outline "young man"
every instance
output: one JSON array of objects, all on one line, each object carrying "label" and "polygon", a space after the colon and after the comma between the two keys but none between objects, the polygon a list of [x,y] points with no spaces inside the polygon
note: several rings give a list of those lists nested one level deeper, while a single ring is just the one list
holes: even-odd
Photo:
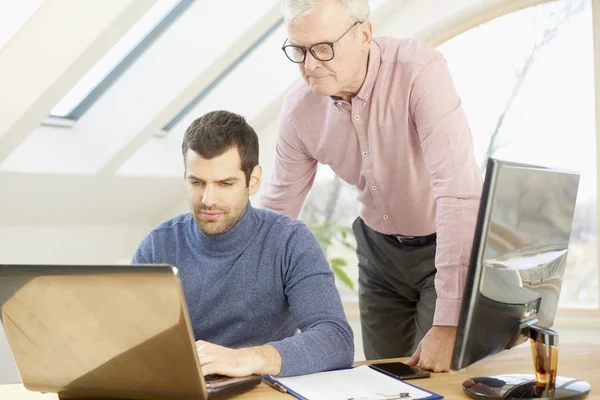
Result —
[{"label": "young man", "polygon": [[259,190],[262,170],[258,163],[258,137],[242,116],[225,111],[214,111],[195,120],[186,131],[182,147],[188,196],[191,212],[176,217],[160,225],[145,238],[133,258],[133,263],[166,263],[176,266],[179,270],[195,336],[203,373],[243,376],[255,373],[285,376],[303,374],[351,366],[354,356],[353,335],[345,317],[333,275],[316,240],[304,224],[273,212],[252,208],[248,198]]},{"label": "young man", "polygon": [[482,185],[481,174],[474,155],[470,130],[442,54],[428,45],[412,39],[380,38],[372,40],[368,0],[283,0],[288,38],[283,48],[288,59],[298,65],[303,80],[293,87],[285,99],[280,119],[274,174],[263,194],[261,205],[296,219],[314,179],[318,162],[329,165],[341,178],[357,187],[362,214],[354,223],[359,267],[359,299],[364,348],[367,359],[389,358],[413,355],[409,363],[437,371],[448,369],[453,348]]}]

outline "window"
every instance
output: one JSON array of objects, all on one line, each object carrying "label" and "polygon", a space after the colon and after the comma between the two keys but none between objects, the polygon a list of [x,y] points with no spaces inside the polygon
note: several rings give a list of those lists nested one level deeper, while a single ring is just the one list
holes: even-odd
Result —
[{"label": "window", "polygon": [[[178,112],[157,131],[156,136],[145,143],[118,168],[116,175],[153,176],[181,176],[181,159],[174,158],[180,151],[183,134],[193,120],[204,113],[219,108],[243,113],[249,120],[262,111],[261,108],[278,98],[264,93],[269,82],[269,90],[284,90],[286,85],[279,83],[289,75],[297,76],[297,68],[273,77],[273,71],[278,67],[264,68],[271,61],[264,58],[279,55],[282,38],[274,37],[282,27],[279,0],[256,0],[252,2],[227,1],[200,3],[202,7],[194,6],[181,22],[189,23],[198,10],[204,14],[194,21],[204,20],[185,30],[199,37],[208,37],[212,40],[198,40],[196,46],[188,46],[193,57],[188,57],[191,61],[181,62],[177,69],[194,69],[190,80],[180,87],[178,96],[188,97],[194,87],[200,87]],[[233,6],[239,12],[230,14]],[[189,34],[181,38],[180,42],[187,40]],[[216,14],[224,17],[214,19]],[[179,71],[177,78],[182,77]],[[210,12],[206,12],[210,4]]]},{"label": "window", "polygon": [[503,16],[461,34],[438,47],[446,57],[473,133],[476,154],[482,167],[488,155],[513,161],[564,168],[580,172],[580,183],[567,264],[560,302],[560,306],[585,308],[598,306],[598,276],[596,226],[596,158],[592,28],[590,0],[559,0],[529,8]]},{"label": "window", "polygon": [[[581,176],[568,259],[560,302],[560,307],[596,308],[598,304],[598,278],[596,219],[597,200],[596,195],[596,153],[594,113],[594,85],[591,0],[561,0],[547,3],[508,14],[469,30],[437,47],[446,57],[473,134],[476,155],[482,169],[488,156],[520,162],[545,165],[579,171]],[[344,226],[350,225],[358,210],[351,187],[339,180],[327,166],[319,166],[314,189],[309,195],[301,217],[307,224],[318,226],[331,219]],[[356,285],[354,267],[357,261],[354,255],[328,245],[328,257],[345,257],[351,267],[346,270]],[[344,285],[338,285],[343,293],[347,291]]]},{"label": "window", "polygon": [[77,120],[93,103],[152,43],[191,4],[192,0],[159,0],[110,50],[63,98],[51,111],[51,117],[64,118]]},{"label": "window", "polygon": [[[171,132],[169,137],[180,143],[186,128],[195,118],[209,111],[216,109],[227,109],[241,114],[251,121],[284,93],[287,88],[300,78],[297,65],[290,62],[281,50],[281,46],[287,36],[286,29],[281,19],[256,42],[254,46],[226,71],[209,87],[165,126],[163,130]],[[371,0],[370,5],[373,13],[385,2],[381,0]]]},{"label": "window", "polygon": [[[249,75],[249,68],[256,68],[258,64],[262,65],[261,61],[261,57],[268,57],[272,51],[272,43],[278,36],[274,32],[281,34],[283,21],[281,18],[272,26],[251,46],[234,61],[229,67],[225,69],[217,79],[202,92],[186,107],[182,110],[170,121],[163,128],[167,133],[180,124],[182,120],[189,125],[194,118],[207,112],[206,107],[221,108],[226,108],[215,106],[215,102],[219,104],[233,101],[234,97],[238,97],[243,96],[248,105],[254,104],[254,108],[261,104],[252,101],[239,92],[234,94],[231,92],[237,92],[236,88],[248,83],[247,76],[256,76],[253,74]],[[276,84],[272,84],[263,88],[252,88],[255,89],[260,89],[255,91],[248,89],[247,97],[252,93],[261,93],[261,99],[270,99],[262,92],[270,87],[276,90],[279,88]],[[212,102],[202,102],[220,83],[223,83],[224,90],[217,91],[222,97],[213,94],[211,98]],[[204,110],[195,107],[200,103],[205,106]],[[260,80],[254,80],[256,83],[260,84]],[[247,118],[253,115],[244,114]]]}]

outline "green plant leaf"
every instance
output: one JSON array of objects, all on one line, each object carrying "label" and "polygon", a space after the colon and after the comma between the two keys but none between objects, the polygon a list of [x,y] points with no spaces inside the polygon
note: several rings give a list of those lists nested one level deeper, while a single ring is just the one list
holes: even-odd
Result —
[{"label": "green plant leaf", "polygon": [[354,289],[354,285],[350,278],[348,276],[343,270],[338,267],[332,266],[332,269],[335,275],[347,286],[351,289]]},{"label": "green plant leaf", "polygon": [[334,259],[330,259],[329,262],[332,267],[344,267],[348,265],[347,261],[345,259],[341,258],[332,258]]},{"label": "green plant leaf", "polygon": [[330,246],[328,245],[332,245],[332,243],[331,239],[327,238],[322,238],[319,242],[320,244],[324,244]]},{"label": "green plant leaf", "polygon": [[[354,238],[354,231],[349,227],[340,225],[334,221],[328,221],[318,225],[308,227],[315,237],[325,254],[327,254],[328,247],[336,244],[340,244],[345,247],[354,251],[356,251],[356,247],[352,242]],[[347,286],[353,290],[355,285],[342,268],[348,266],[348,262],[345,258],[337,257],[328,260],[331,268],[337,278]]]},{"label": "green plant leaf", "polygon": [[344,226],[339,226],[338,228],[340,232],[342,232],[346,234],[347,235],[349,235],[353,236],[354,234],[352,228]]},{"label": "green plant leaf", "polygon": [[345,247],[350,249],[354,251],[356,251],[356,245],[355,247],[352,243],[345,241],[342,242],[342,243]]}]

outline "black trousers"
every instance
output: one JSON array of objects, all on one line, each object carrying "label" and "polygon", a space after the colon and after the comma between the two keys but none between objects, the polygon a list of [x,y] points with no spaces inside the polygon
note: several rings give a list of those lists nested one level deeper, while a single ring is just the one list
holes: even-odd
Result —
[{"label": "black trousers", "polygon": [[434,262],[435,258],[436,244],[434,239],[429,243],[403,244],[395,236],[382,234],[373,230],[366,225],[360,217],[353,222],[353,229],[357,243],[357,252],[359,264],[359,303],[364,351],[366,359],[378,359],[411,356],[422,338],[432,325],[437,296],[434,285],[436,271]]}]

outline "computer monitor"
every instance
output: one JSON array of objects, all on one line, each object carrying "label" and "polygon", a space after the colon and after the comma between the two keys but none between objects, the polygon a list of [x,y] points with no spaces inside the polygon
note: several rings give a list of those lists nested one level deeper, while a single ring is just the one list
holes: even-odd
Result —
[{"label": "computer monitor", "polygon": [[550,328],[554,323],[566,262],[579,181],[579,174],[555,169],[490,159],[488,161],[459,323],[450,369],[454,371],[461,370],[476,362],[529,340],[532,348],[534,374],[528,375],[513,374],[473,378],[463,382],[463,389],[467,395],[475,399],[538,398],[583,398],[590,392],[590,386],[587,382],[556,376],[558,357],[558,334]]}]

